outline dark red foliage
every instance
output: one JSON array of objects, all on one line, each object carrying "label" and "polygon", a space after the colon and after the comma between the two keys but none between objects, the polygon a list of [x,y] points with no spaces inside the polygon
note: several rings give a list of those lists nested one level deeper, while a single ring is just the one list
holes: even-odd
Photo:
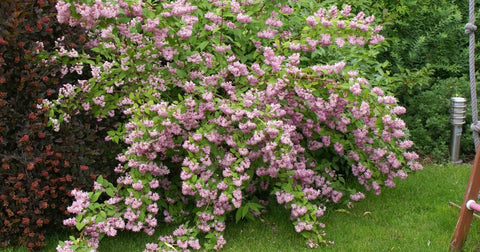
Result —
[{"label": "dark red foliage", "polygon": [[70,48],[83,45],[86,37],[81,29],[59,25],[56,21],[55,0],[0,0],[0,7],[0,227],[0,247],[22,245],[32,250],[44,245],[45,234],[60,227],[62,220],[68,217],[66,209],[72,200],[68,192],[74,188],[91,189],[92,178],[101,175],[112,176],[112,160],[118,149],[103,141],[104,131],[114,125],[116,118],[99,123],[87,116],[77,118],[59,132],[54,132],[45,126],[48,120],[48,110],[36,108],[43,99],[53,99],[63,83],[74,80],[80,76],[67,76],[67,79],[60,80],[54,74],[61,66],[45,66],[41,64],[35,51],[41,50],[36,42],[43,42],[44,50],[52,50],[56,39],[64,35],[69,38],[76,38],[76,41],[64,41]]}]

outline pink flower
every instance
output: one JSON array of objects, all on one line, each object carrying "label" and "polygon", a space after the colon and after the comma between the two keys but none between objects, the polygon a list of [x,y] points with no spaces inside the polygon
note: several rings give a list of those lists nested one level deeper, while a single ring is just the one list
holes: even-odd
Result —
[{"label": "pink flower", "polygon": [[71,217],[73,218],[70,218],[63,220],[63,225],[68,226],[75,226],[77,222],[75,217]]},{"label": "pink flower", "polygon": [[328,12],[328,15],[332,18],[336,18],[338,14],[338,7],[336,6],[332,6]]},{"label": "pink flower", "polygon": [[349,155],[348,153],[348,158],[354,159],[353,160],[358,162],[359,160],[359,155],[356,153],[352,151],[350,151]]},{"label": "pink flower", "polygon": [[357,193],[350,195],[350,199],[353,201],[358,201],[365,198],[365,195],[361,192],[357,192]]},{"label": "pink flower", "polygon": [[384,36],[378,34],[373,36],[370,39],[370,44],[373,45],[377,44],[385,40]]},{"label": "pink flower", "polygon": [[371,91],[379,96],[383,96],[384,95],[384,91],[381,89],[377,87],[373,87]]},{"label": "pink flower", "polygon": [[218,52],[222,53],[227,51],[231,49],[231,45],[224,45],[218,46],[215,44],[213,44],[212,47],[214,47],[216,52]]},{"label": "pink flower", "polygon": [[224,239],[223,235],[220,235],[217,239],[217,244],[214,246],[214,250],[219,250],[226,244],[226,240]]},{"label": "pink flower", "polygon": [[147,243],[145,246],[145,252],[158,251],[160,250],[160,248],[158,244],[154,243]]},{"label": "pink flower", "polygon": [[148,32],[153,32],[155,31],[157,26],[159,25],[159,21],[158,17],[154,19],[147,19],[147,20],[145,25],[142,25],[142,29],[143,29]]},{"label": "pink flower", "polygon": [[205,24],[204,27],[205,30],[208,31],[212,31],[219,26],[216,24],[208,25],[210,24]]},{"label": "pink flower", "polygon": [[239,13],[237,16],[237,21],[242,23],[246,23],[244,24],[251,22],[252,20],[253,19],[249,16],[242,13]]},{"label": "pink flower", "polygon": [[253,86],[257,84],[259,81],[256,77],[252,75],[248,75],[247,78],[248,82]]},{"label": "pink flower", "polygon": [[290,49],[294,51],[300,51],[301,49],[301,44],[299,43],[290,43],[289,46]]},{"label": "pink flower", "polygon": [[383,156],[387,154],[387,150],[386,147],[384,148],[377,148],[373,150],[373,154],[370,157],[370,159],[375,160],[380,160]]},{"label": "pink flower", "polygon": [[405,133],[403,130],[399,129],[394,129],[392,134],[396,139],[397,137],[397,139],[402,137],[406,134]]},{"label": "pink flower", "polygon": [[327,27],[327,28],[331,26],[332,24],[332,22],[326,19],[322,18],[321,22],[322,26]]},{"label": "pink flower", "polygon": [[59,23],[68,23],[69,20],[71,16],[70,8],[71,4],[70,3],[66,3],[63,1],[58,1],[55,6],[55,7],[57,10],[57,19]]},{"label": "pink flower", "polygon": [[265,74],[265,70],[264,72],[261,67],[258,63],[254,63],[253,65],[252,63],[252,70],[257,74],[261,76]]},{"label": "pink flower", "polygon": [[409,167],[413,170],[421,170],[423,169],[422,165],[418,162],[414,162],[410,161],[408,163]]},{"label": "pink flower", "polygon": [[384,96],[383,98],[383,102],[386,104],[396,104],[397,102],[396,98],[392,96]]},{"label": "pink flower", "polygon": [[345,39],[341,37],[337,37],[336,39],[335,37],[335,42],[338,47],[341,48],[345,45]]},{"label": "pink flower", "polygon": [[337,191],[333,191],[332,194],[332,199],[334,203],[338,203],[342,197],[343,195],[342,193]]},{"label": "pink flower", "polygon": [[330,136],[322,136],[322,141],[324,145],[328,147],[330,144]]},{"label": "pink flower", "polygon": [[318,9],[316,13],[314,13],[315,16],[320,18],[324,18],[326,15],[326,9],[322,8]]},{"label": "pink flower", "polygon": [[268,28],[265,30],[261,31],[257,33],[257,36],[260,38],[270,39],[274,38],[274,37],[278,32],[278,30],[273,30],[269,28]]},{"label": "pink flower", "polygon": [[356,45],[357,43],[357,37],[354,35],[350,35],[352,36],[347,36],[347,39],[350,45]]},{"label": "pink flower", "polygon": [[[160,197],[158,193],[154,193],[150,195],[150,199],[153,201],[158,201]],[[158,183],[158,180],[154,180],[152,181],[157,181]]]},{"label": "pink flower", "polygon": [[202,99],[204,99],[206,101],[211,101],[213,99],[213,95],[212,92],[207,92],[202,94]]},{"label": "pink flower", "polygon": [[188,15],[184,15],[182,16],[182,20],[187,26],[191,26],[198,22],[198,17],[196,16]]},{"label": "pink flower", "polygon": [[294,9],[287,5],[282,5],[280,9],[283,14],[289,14],[293,13]]},{"label": "pink flower", "polygon": [[360,95],[362,90],[361,89],[361,88],[359,83],[356,83],[354,84],[349,88],[351,92],[355,95]]},{"label": "pink flower", "polygon": [[356,42],[355,42],[358,46],[362,46],[366,44],[366,42],[367,42],[363,36],[358,37],[356,38]]},{"label": "pink flower", "polygon": [[195,83],[191,81],[189,81],[185,83],[183,89],[184,87],[184,90],[188,93],[194,93],[195,91]]},{"label": "pink flower", "polygon": [[404,157],[408,160],[406,161],[411,160],[415,160],[419,158],[418,154],[414,152],[405,152],[407,153],[403,153]]},{"label": "pink flower", "polygon": [[372,187],[374,191],[374,194],[379,195],[381,192],[381,188],[379,184],[375,181],[372,182]]},{"label": "pink flower", "polygon": [[406,109],[404,107],[400,106],[397,106],[390,110],[391,114],[393,114],[398,115],[406,113]]},{"label": "pink flower", "polygon": [[324,207],[319,206],[317,210],[315,215],[316,217],[320,217],[323,216],[326,209],[326,207],[322,206]]},{"label": "pink flower", "polygon": [[316,17],[312,16],[308,16],[306,20],[308,25],[310,25],[313,29],[318,23],[316,19]]},{"label": "pink flower", "polygon": [[195,54],[188,56],[187,57],[187,62],[198,64],[202,62],[203,62],[203,60],[200,54],[201,53],[195,53]]},{"label": "pink flower", "polygon": [[199,245],[199,240],[197,239],[193,240],[189,240],[188,243],[188,244],[192,249],[196,250],[200,250],[201,248],[200,243]]},{"label": "pink flower", "polygon": [[237,61],[235,63],[229,64],[227,68],[229,72],[233,74],[236,77],[245,76],[249,73],[246,65]]},{"label": "pink flower", "polygon": [[272,67],[272,71],[277,72],[281,69],[281,65],[284,60],[285,60],[285,56],[275,56],[275,54],[273,50],[269,47],[265,47],[263,55],[265,58],[265,64],[269,65]]},{"label": "pink flower", "polygon": [[307,188],[303,189],[303,191],[304,194],[306,199],[309,200],[313,200],[317,198],[321,193],[319,190],[316,190],[312,188]]},{"label": "pink flower", "polygon": [[343,156],[344,155],[343,150],[343,145],[340,143],[338,142],[334,144],[334,149],[337,153],[339,156]]},{"label": "pink flower", "polygon": [[269,15],[271,16],[265,20],[265,24],[269,26],[275,27],[279,27],[283,26],[283,22],[275,17],[279,14],[275,12],[273,12]]},{"label": "pink flower", "polygon": [[400,148],[404,149],[408,149],[412,147],[413,145],[413,141],[407,140],[402,142],[401,142],[398,144]]},{"label": "pink flower", "polygon": [[91,73],[94,78],[96,78],[100,77],[101,72],[100,67],[92,66],[91,65],[92,70],[91,68]]},{"label": "pink flower", "polygon": [[177,32],[177,36],[179,36],[181,38],[186,40],[187,39],[192,35],[192,30],[193,28],[194,27],[186,25],[188,26],[183,27]]},{"label": "pink flower", "polygon": [[275,194],[277,199],[277,202],[280,204],[286,204],[290,202],[294,199],[294,195],[289,193],[282,193],[277,191]]},{"label": "pink flower", "polygon": [[379,25],[375,27],[372,31],[373,33],[377,33],[381,31],[383,28],[381,25]]},{"label": "pink flower", "polygon": [[301,232],[305,229],[305,223],[303,222],[299,222],[298,224],[294,226],[296,232],[300,233]]},{"label": "pink flower", "polygon": [[174,58],[172,57],[177,54],[177,50],[169,46],[165,47],[164,46],[161,50],[164,58],[165,60],[170,61]]},{"label": "pink flower", "polygon": [[331,35],[327,33],[328,34],[321,34],[321,39],[319,41],[320,45],[324,46],[322,47],[328,46],[332,44],[331,37]]},{"label": "pink flower", "polygon": [[384,182],[386,187],[390,187],[391,188],[395,187],[395,184],[391,178],[388,179]]},{"label": "pink flower", "polygon": [[295,66],[299,64],[300,62],[300,54],[298,53],[294,53],[288,57],[290,67],[291,66]]}]

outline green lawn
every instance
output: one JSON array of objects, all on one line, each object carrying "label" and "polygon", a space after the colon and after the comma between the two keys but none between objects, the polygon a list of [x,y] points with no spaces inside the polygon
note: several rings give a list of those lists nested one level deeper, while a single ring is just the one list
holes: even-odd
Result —
[{"label": "green lawn", "polygon": [[[471,165],[426,165],[424,170],[410,175],[405,181],[398,181],[397,187],[392,189],[386,188],[379,197],[368,192],[366,199],[355,204],[355,207],[346,211],[332,211],[328,212],[325,219],[327,238],[334,241],[336,245],[317,248],[315,251],[448,251],[450,242],[458,216],[458,209],[449,206],[447,202],[461,203],[470,171]],[[233,221],[227,224],[226,234],[227,244],[224,251],[312,251],[304,246],[303,238],[295,232],[288,219],[288,212],[280,207],[271,207],[270,213],[263,218],[255,221],[246,221],[235,224]],[[124,252],[143,251],[144,243],[154,241],[157,236],[149,237],[143,234],[129,233],[125,232],[114,238],[107,238],[102,241],[99,251]],[[475,251],[480,250],[480,219],[474,218],[467,242],[464,247],[464,251]],[[54,251],[58,239],[63,237],[53,236],[49,239],[49,245],[44,251]],[[6,249],[10,252],[20,252],[24,249]]]}]

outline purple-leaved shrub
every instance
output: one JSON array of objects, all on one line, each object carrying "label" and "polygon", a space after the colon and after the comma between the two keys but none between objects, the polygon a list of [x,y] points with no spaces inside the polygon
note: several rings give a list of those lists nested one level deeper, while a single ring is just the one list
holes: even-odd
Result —
[{"label": "purple-leaved shrub", "polygon": [[[92,78],[65,85],[56,101],[44,101],[51,109],[50,124],[57,130],[73,116],[84,113],[95,115],[99,121],[120,113],[128,117],[127,122],[110,131],[105,140],[125,144],[126,149],[116,157],[119,163],[114,169],[120,176],[114,184],[99,176],[92,192],[72,191],[76,200],[67,210],[77,216],[64,221],[64,225],[75,226],[83,234],[78,238],[60,243],[58,251],[97,247],[102,236],[115,236],[118,230],[143,231],[151,235],[162,222],[180,224],[171,235],[159,237],[159,243],[147,244],[144,251],[201,249],[221,249],[226,242],[223,236],[227,214],[235,213],[238,219],[258,214],[270,195],[292,212],[290,216],[296,231],[302,234],[311,248],[327,242],[321,219],[329,204],[343,204],[364,198],[364,194],[345,182],[345,178],[354,177],[367,189],[379,194],[383,186],[395,187],[394,177],[406,178],[409,171],[422,169],[416,153],[407,151],[414,144],[405,137],[405,123],[396,116],[405,113],[405,109],[397,104],[396,99],[372,84],[361,74],[372,70],[369,63],[384,39],[372,16],[351,13],[350,6],[346,5],[340,10],[335,6],[325,9],[310,1],[213,1],[91,1],[67,0],[57,4],[59,22],[90,29],[88,46],[99,56],[94,57],[82,52],[65,49],[59,40],[55,58],[65,63],[65,71],[91,71]],[[314,13],[310,4],[317,5]],[[98,203],[100,196],[107,199]]]}]

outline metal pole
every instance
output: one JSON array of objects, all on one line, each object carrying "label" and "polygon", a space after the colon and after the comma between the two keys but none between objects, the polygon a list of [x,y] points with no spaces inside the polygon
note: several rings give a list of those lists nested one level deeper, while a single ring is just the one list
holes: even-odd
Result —
[{"label": "metal pole", "polygon": [[465,122],[466,106],[466,99],[461,97],[451,97],[451,122],[453,126],[453,130],[451,148],[451,163],[458,164],[462,163],[462,160],[459,160],[460,146],[461,137],[462,133],[462,127]]}]

